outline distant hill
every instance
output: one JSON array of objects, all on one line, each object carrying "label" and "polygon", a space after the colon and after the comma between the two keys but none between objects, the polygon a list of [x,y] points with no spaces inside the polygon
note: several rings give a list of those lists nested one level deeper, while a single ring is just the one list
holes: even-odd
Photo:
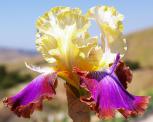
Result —
[{"label": "distant hill", "polygon": [[22,54],[33,55],[37,55],[38,54],[37,51],[33,50],[29,50],[19,49],[10,48],[4,47],[0,47],[0,52],[17,52]]},{"label": "distant hill", "polygon": [[28,58],[33,57],[39,56],[37,55],[39,54],[35,51],[34,51],[30,50],[32,51],[17,49],[13,49],[0,47],[0,62],[1,64],[5,63],[3,64],[10,62],[8,63],[13,62],[15,62],[21,60],[21,61]]},{"label": "distant hill", "polygon": [[140,63],[141,66],[144,67],[153,67],[153,28],[148,28],[150,29],[147,29],[137,32],[132,33],[126,36],[127,41],[128,45],[128,49],[127,53],[125,57],[126,60],[128,60]]},{"label": "distant hill", "polygon": [[24,68],[22,69],[26,69],[25,66],[24,62],[27,62],[31,64],[37,64],[42,63],[44,62],[41,55],[37,52],[32,50],[26,50],[16,49],[12,49],[8,48],[0,47],[0,65],[6,65],[9,71],[10,70],[18,70]]}]

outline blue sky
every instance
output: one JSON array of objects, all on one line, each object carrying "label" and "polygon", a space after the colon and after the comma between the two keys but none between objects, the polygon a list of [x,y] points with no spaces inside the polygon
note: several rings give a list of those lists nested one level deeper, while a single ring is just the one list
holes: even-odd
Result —
[{"label": "blue sky", "polygon": [[[35,26],[35,22],[39,16],[40,16],[51,8],[57,6],[64,6],[77,7],[81,8],[84,13],[91,7],[97,5],[110,5],[116,7],[125,17],[124,24],[125,26],[124,33],[128,33],[149,27],[153,27],[153,0],[23,0],[1,0],[0,5],[0,47],[7,47],[25,49],[35,49],[35,45],[34,41],[35,39],[35,33],[36,29]],[[93,27],[93,32],[95,31]]]}]

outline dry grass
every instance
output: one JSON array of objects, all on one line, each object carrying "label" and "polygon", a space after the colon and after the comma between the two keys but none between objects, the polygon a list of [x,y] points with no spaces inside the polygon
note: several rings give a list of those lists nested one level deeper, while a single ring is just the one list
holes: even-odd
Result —
[{"label": "dry grass", "polygon": [[137,70],[133,72],[133,78],[132,83],[129,84],[129,90],[130,92],[135,94],[138,95],[146,95],[146,93],[152,90],[153,90],[153,70],[149,69],[140,69],[142,70]]},{"label": "dry grass", "polygon": [[126,55],[126,59],[131,60],[129,61],[134,61],[139,62],[142,67],[153,67],[153,28],[149,28],[151,29],[144,30],[139,32],[137,32],[130,34],[126,37],[127,39],[128,46],[128,50]]}]

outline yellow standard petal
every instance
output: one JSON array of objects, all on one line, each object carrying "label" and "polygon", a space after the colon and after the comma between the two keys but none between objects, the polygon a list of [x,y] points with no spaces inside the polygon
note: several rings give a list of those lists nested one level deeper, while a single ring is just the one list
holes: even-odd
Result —
[{"label": "yellow standard petal", "polygon": [[[72,9],[68,7],[57,7],[52,9],[41,17],[38,20],[36,24],[37,30],[37,36],[36,45],[37,49],[41,52],[45,59],[50,63],[56,63],[56,66],[60,69],[69,70],[73,69],[72,68],[75,64],[77,58],[80,57],[81,50],[79,46],[80,45],[88,46],[85,41],[87,40],[85,39],[90,37],[87,33],[88,27],[89,29],[90,23],[87,17],[82,15],[81,13],[82,13],[80,9],[76,8]],[[94,42],[89,42],[92,43]]]},{"label": "yellow standard petal", "polygon": [[[100,28],[101,32],[100,38],[101,36],[101,42],[103,49],[104,54],[103,54],[102,58],[103,57],[100,62],[101,62],[101,66],[108,67],[110,63],[112,63],[114,60],[116,53],[120,53],[123,54],[127,48],[125,44],[125,41],[123,41],[123,35],[122,37],[123,28],[123,24],[122,22],[124,17],[123,16],[123,15],[118,12],[114,7],[104,6],[97,6],[92,8],[87,12],[86,16],[88,16],[90,18],[95,20]],[[113,48],[113,49],[110,48],[114,47]],[[119,46],[120,44],[120,48]]]}]

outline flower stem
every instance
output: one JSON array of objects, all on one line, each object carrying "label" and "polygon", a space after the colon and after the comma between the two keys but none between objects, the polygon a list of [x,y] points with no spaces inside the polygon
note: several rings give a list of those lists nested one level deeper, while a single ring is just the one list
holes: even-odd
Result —
[{"label": "flower stem", "polygon": [[73,86],[73,89],[70,85],[66,84],[65,87],[66,87],[66,91],[68,104],[68,113],[71,118],[73,121],[74,122],[90,122],[90,113],[88,108],[85,104],[80,102],[80,100],[79,96],[80,96],[78,91]]}]

